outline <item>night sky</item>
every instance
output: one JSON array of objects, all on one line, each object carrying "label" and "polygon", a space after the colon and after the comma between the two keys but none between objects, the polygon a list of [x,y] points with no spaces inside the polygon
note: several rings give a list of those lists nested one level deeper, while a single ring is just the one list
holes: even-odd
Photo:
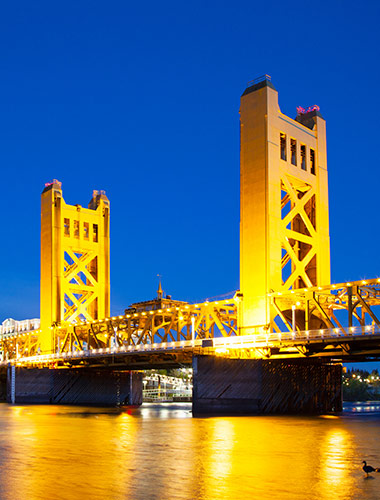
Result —
[{"label": "night sky", "polygon": [[182,2],[70,1],[21,1],[2,3],[0,17],[0,156],[2,196],[1,290],[0,320],[39,317],[40,195],[45,183],[55,178],[62,182],[65,202],[87,206],[94,189],[104,189],[111,202],[111,313],[121,313],[131,302],[151,299],[157,292],[157,274],[163,275],[163,290],[179,300],[199,301],[238,289],[239,283],[239,101],[248,81],[268,72],[279,93],[280,110],[294,119],[297,106],[319,105],[327,124],[332,282],[379,277],[379,191],[379,24],[380,5],[378,1],[260,2]]}]

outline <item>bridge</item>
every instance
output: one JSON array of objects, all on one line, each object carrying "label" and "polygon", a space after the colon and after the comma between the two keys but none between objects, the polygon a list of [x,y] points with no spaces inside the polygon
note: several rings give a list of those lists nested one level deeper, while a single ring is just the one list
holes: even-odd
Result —
[{"label": "bridge", "polygon": [[300,107],[295,121],[282,114],[278,105],[278,95],[269,76],[265,76],[248,84],[241,101],[241,243],[240,268],[241,288],[228,298],[194,304],[165,297],[160,284],[156,299],[133,304],[121,315],[110,317],[109,248],[109,201],[104,192],[95,190],[88,208],[67,205],[62,196],[61,182],[55,181],[46,185],[42,195],[41,240],[41,328],[1,333],[0,342],[3,391],[11,402],[41,402],[83,404],[140,404],[142,395],[141,369],[194,366],[193,413],[256,413],[321,412],[341,409],[341,362],[380,359],[380,322],[375,312],[380,302],[380,278],[336,284],[330,284],[327,172],[325,123],[317,107],[306,110]]},{"label": "bridge", "polygon": [[[2,359],[0,366],[9,365],[80,367],[112,365],[135,369],[164,368],[191,364],[194,354],[210,355],[239,359],[278,359],[322,357],[342,361],[363,361],[380,359],[380,323],[374,311],[376,306],[380,305],[380,278],[369,280],[268,294],[288,329],[281,331],[269,330],[262,326],[245,327],[243,333],[238,326],[238,319],[242,298],[238,291],[230,300],[181,305],[136,312],[75,325],[53,326],[51,330],[54,344],[54,352],[47,354],[39,353],[39,338],[41,330],[11,332],[2,336]],[[315,310],[319,313],[317,329],[300,330],[297,321],[306,324],[316,322]],[[283,312],[290,309],[294,318],[288,322]],[[162,305],[158,299],[146,303],[153,307]]]}]

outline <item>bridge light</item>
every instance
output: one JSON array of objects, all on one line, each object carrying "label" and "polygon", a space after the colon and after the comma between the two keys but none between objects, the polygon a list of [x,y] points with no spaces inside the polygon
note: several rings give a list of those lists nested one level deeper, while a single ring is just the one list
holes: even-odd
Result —
[{"label": "bridge light", "polygon": [[227,351],[226,347],[219,347],[215,349],[215,353],[218,354],[223,354],[227,352]]}]

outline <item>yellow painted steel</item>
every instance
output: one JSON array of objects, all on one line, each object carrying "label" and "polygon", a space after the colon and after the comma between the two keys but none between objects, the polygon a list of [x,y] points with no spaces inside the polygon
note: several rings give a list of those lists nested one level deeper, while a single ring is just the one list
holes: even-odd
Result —
[{"label": "yellow painted steel", "polygon": [[[122,364],[130,361],[122,355],[131,355],[138,364],[140,357],[156,356],[152,363],[191,362],[191,353],[202,354],[213,354],[232,358],[263,359],[280,359],[322,357],[333,359],[359,360],[378,358],[380,354],[380,278],[306,288],[268,294],[271,302],[282,311],[297,303],[296,318],[306,326],[303,331],[290,325],[281,332],[270,330],[263,332],[260,327],[252,329],[250,335],[240,335],[237,326],[241,302],[237,293],[231,300],[194,304],[174,304],[167,307],[128,312],[123,315],[73,324],[55,325],[52,330],[55,349],[53,353],[42,355],[39,350],[41,330],[11,332],[0,336],[0,350],[4,353],[0,360],[0,367],[5,366],[10,362],[22,366],[87,366],[92,363],[101,365],[105,362]],[[161,298],[149,303],[154,306],[161,304]]]},{"label": "yellow painted steel", "polygon": [[109,201],[104,192],[95,191],[87,209],[77,205],[73,206],[66,204],[62,196],[61,183],[55,180],[46,186],[41,195],[41,260],[40,311],[41,323],[40,346],[42,352],[54,352],[53,326],[65,323],[76,323],[84,320],[93,321],[110,315],[110,277],[109,254]]},{"label": "yellow painted steel", "polygon": [[243,295],[241,334],[249,334],[252,326],[262,326],[264,330],[272,328],[275,314],[267,294],[271,292],[330,284],[330,263],[326,142],[325,120],[321,116],[317,108],[300,112],[295,120],[283,114],[279,108],[277,92],[267,75],[259,81],[252,82],[242,95],[240,112],[241,122],[241,209],[240,232],[240,289]]},{"label": "yellow painted steel", "polygon": [[[104,348],[114,334],[116,339],[121,332],[126,345],[163,343],[173,340],[189,339],[191,330],[202,338],[213,337],[214,326],[227,336],[280,332],[281,328],[275,321],[278,317],[283,321],[285,330],[308,329],[310,324],[321,316],[325,325],[329,325],[330,314],[319,311],[322,307],[315,297],[293,301],[292,296],[286,301],[273,298],[273,292],[284,293],[313,287],[330,286],[330,263],[326,142],[325,122],[316,107],[306,110],[300,109],[296,119],[292,119],[282,113],[278,104],[278,94],[268,76],[249,84],[241,99],[241,209],[240,232],[240,293],[235,296],[236,308],[222,313],[204,303],[199,311],[193,310],[195,306],[186,305],[183,314],[179,303],[170,314],[148,311],[120,317],[122,321],[110,319],[109,237],[109,201],[103,192],[95,191],[88,208],[67,205],[62,196],[61,183],[55,180],[44,188],[41,200],[41,330],[30,334],[28,341],[9,344],[8,356],[16,356],[22,345],[23,352],[49,353],[83,348],[85,341],[87,349]],[[300,315],[294,308],[303,305],[306,312],[301,322]],[[309,311],[310,306],[318,309],[314,316]],[[289,311],[295,315],[290,326]],[[192,309],[192,323],[186,308]],[[162,300],[162,290],[160,285],[158,298]],[[225,331],[225,323],[233,327]],[[206,310],[214,310],[213,314],[206,314]]]},{"label": "yellow painted steel", "polygon": [[[207,302],[196,304],[181,303],[167,299],[162,302],[160,298],[146,302],[154,307],[136,312],[128,312],[123,315],[73,323],[63,322],[48,329],[51,333],[51,337],[54,348],[48,355],[48,359],[52,359],[53,354],[97,352],[108,352],[114,348],[125,348],[151,346],[166,350],[172,348],[172,343],[191,342],[212,339],[216,336],[227,338],[237,336],[237,320],[239,305],[238,297],[214,302]],[[16,360],[30,357],[43,359],[39,349],[40,343],[44,336],[43,329],[24,332],[14,332],[0,337],[0,350],[5,353],[5,358],[1,361]],[[162,309],[155,306],[164,305]]]}]

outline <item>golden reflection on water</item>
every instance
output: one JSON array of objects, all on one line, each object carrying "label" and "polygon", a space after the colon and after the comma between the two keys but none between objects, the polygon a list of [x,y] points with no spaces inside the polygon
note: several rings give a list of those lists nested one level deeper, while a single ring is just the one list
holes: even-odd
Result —
[{"label": "golden reflection on water", "polygon": [[243,500],[247,499],[314,500],[378,498],[376,481],[364,481],[361,466],[362,456],[372,452],[372,460],[376,461],[377,444],[367,442],[379,436],[378,421],[352,421],[343,418],[331,419],[312,417],[259,417],[191,418],[190,405],[176,407],[147,405],[137,410],[110,410],[49,406],[12,406],[0,404],[0,500],[17,499],[38,500],[55,499],[74,500],[78,499],[149,500]]},{"label": "golden reflection on water", "polygon": [[228,491],[229,487],[231,470],[233,465],[233,454],[235,443],[235,426],[231,420],[227,420],[214,418],[208,421],[208,428],[207,441],[200,456],[201,463],[196,464],[201,476],[202,492],[206,498],[228,498]]},{"label": "golden reflection on water", "polygon": [[338,428],[332,428],[326,434],[321,442],[320,455],[321,453],[321,477],[319,487],[323,498],[327,498],[331,497],[331,492],[334,491],[334,498],[341,499],[348,499],[348,492],[352,491],[354,487],[354,476],[352,475],[351,464],[356,462],[356,458],[355,448],[351,434],[344,429]]},{"label": "golden reflection on water", "polygon": [[11,474],[18,493],[15,498],[32,499],[65,498],[69,499],[86,498],[87,493],[96,485],[96,498],[107,498],[108,492],[116,486],[120,497],[128,498],[128,469],[121,467],[120,457],[131,454],[134,448],[135,428],[138,423],[135,419],[119,419],[117,426],[113,425],[115,420],[103,415],[95,415],[72,408],[66,418],[60,418],[61,409],[56,407],[21,407],[16,414],[18,418],[11,424],[9,436],[12,444],[10,456]]}]

